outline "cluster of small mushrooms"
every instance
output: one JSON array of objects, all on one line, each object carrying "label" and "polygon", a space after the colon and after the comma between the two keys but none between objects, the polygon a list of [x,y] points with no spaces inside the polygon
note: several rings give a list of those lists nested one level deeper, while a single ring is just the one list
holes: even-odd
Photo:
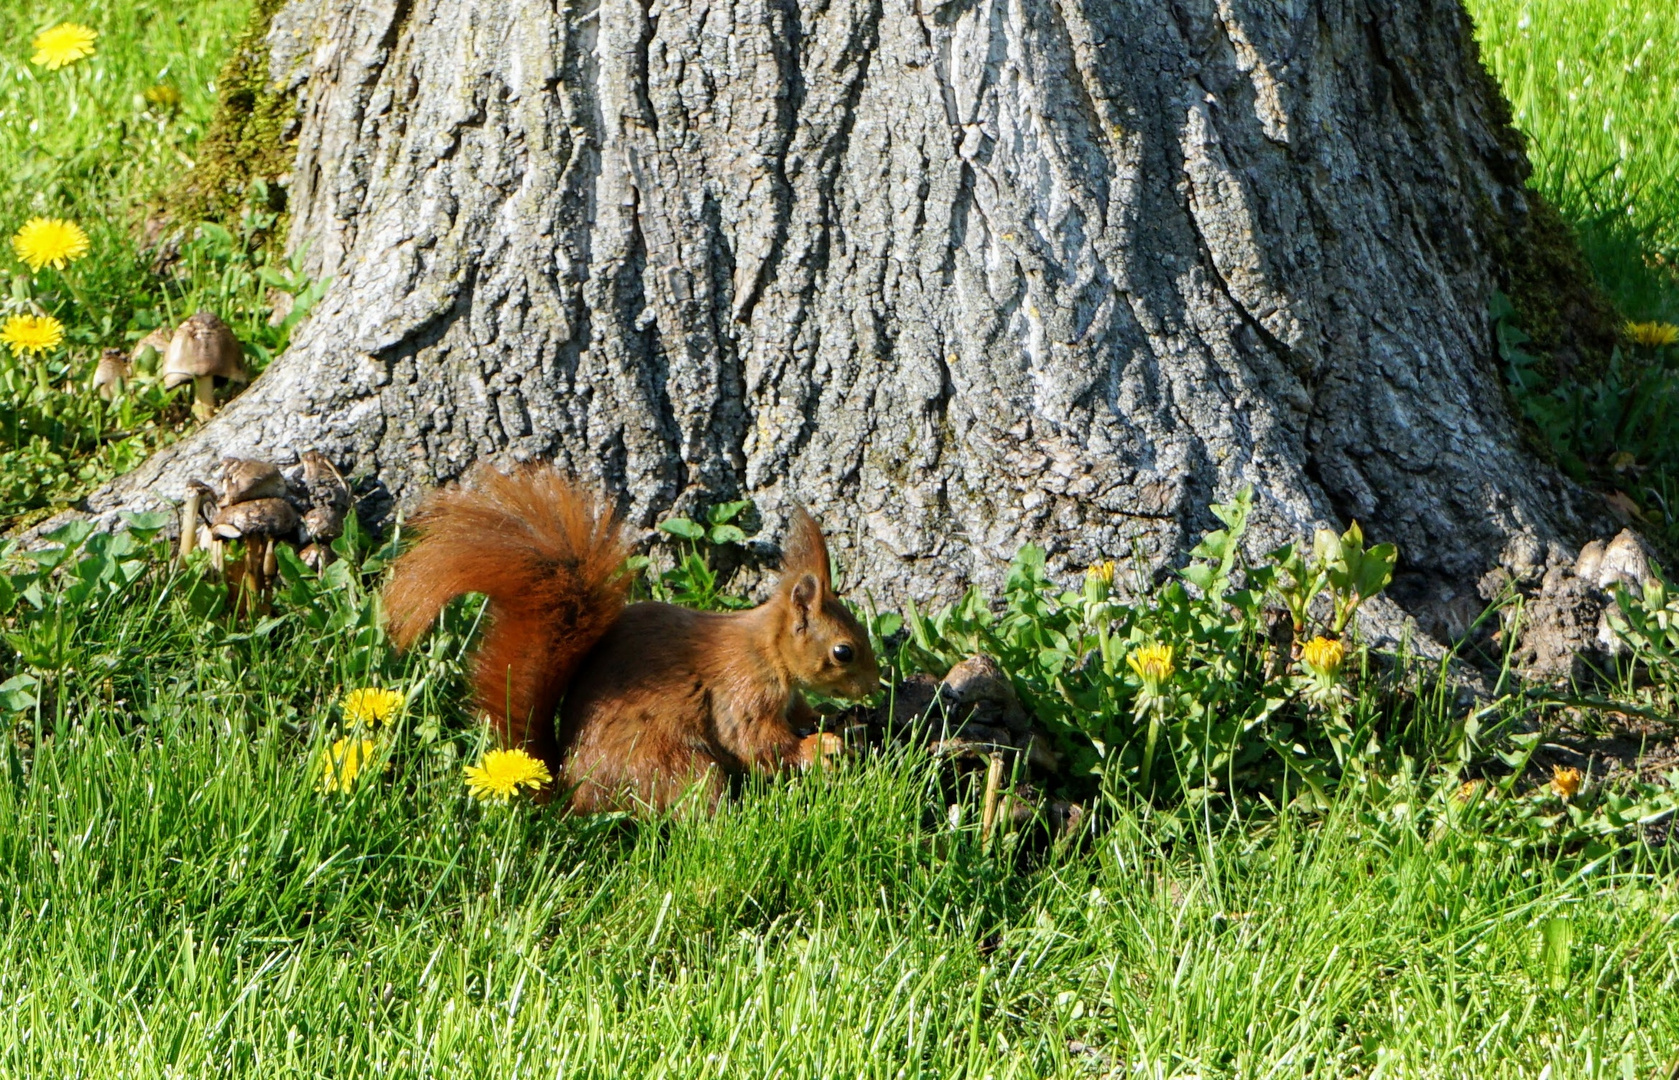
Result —
[{"label": "cluster of small mushrooms", "polygon": [[198,311],[172,332],[160,328],[142,339],[126,357],[120,349],[105,349],[94,373],[93,388],[105,400],[121,393],[150,353],[159,358],[158,376],[167,391],[191,382],[194,396],[193,413],[202,421],[216,413],[215,381],[243,386],[251,380],[244,366],[241,344],[226,323],[211,311]]},{"label": "cluster of small mushrooms", "polygon": [[[842,733],[848,742],[870,745],[920,745],[948,766],[942,777],[953,823],[965,804],[957,790],[968,782],[982,783],[981,836],[987,843],[997,829],[1007,833],[1041,825],[1050,839],[1075,833],[1085,818],[1083,804],[1046,795],[1046,781],[1062,773],[1065,764],[1048,735],[1026,709],[996,659],[976,654],[955,665],[942,680],[923,674],[908,676],[877,706],[852,709],[842,720]],[[1010,773],[1015,779],[1004,796],[1004,777]]]},{"label": "cluster of small mushrooms", "polygon": [[[341,536],[354,500],[341,472],[321,452],[304,451],[297,466],[285,472],[273,463],[243,458],[224,458],[221,462],[221,493],[202,481],[192,480],[183,506],[180,546],[183,558],[198,547],[210,550],[212,562],[234,584],[250,587],[259,598],[271,587],[278,569],[277,545],[294,545],[304,563],[319,570],[332,561],[331,542]],[[243,565],[230,569],[225,562],[225,545],[235,540],[244,543]]]}]

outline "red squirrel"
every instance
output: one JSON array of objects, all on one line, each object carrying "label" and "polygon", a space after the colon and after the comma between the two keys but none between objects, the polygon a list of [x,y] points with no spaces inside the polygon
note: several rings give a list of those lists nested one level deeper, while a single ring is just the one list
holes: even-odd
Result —
[{"label": "red squirrel", "polygon": [[837,749],[835,736],[815,733],[815,716],[802,691],[858,699],[878,685],[879,669],[866,632],[833,592],[826,546],[819,526],[796,506],[779,580],[769,601],[748,611],[714,614],[656,602],[625,604],[632,580],[624,565],[631,551],[618,519],[603,503],[550,465],[505,472],[480,466],[462,484],[431,493],[409,523],[419,539],[399,557],[383,594],[389,634],[399,650],[415,644],[451,599],[469,592],[488,596],[487,629],[473,659],[475,697],[507,747],[522,747],[545,762],[575,812],[667,808],[697,784],[714,807],[732,775],[806,766]]}]

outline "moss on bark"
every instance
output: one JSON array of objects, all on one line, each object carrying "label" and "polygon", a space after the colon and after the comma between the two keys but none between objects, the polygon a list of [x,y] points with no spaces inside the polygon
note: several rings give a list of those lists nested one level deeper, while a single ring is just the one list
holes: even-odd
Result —
[{"label": "moss on bark", "polygon": [[1538,192],[1530,190],[1528,194],[1531,208],[1526,228],[1516,236],[1501,269],[1507,278],[1506,290],[1516,311],[1516,322],[1532,339],[1531,351],[1549,363],[1549,376],[1556,381],[1594,377],[1603,371],[1620,336],[1621,317],[1583,255],[1575,228]]},{"label": "moss on bark", "polygon": [[[254,0],[249,19],[217,81],[217,106],[210,126],[200,145],[196,163],[169,200],[168,211],[177,220],[234,220],[248,201],[252,183],[259,179],[271,182],[269,209],[283,210],[281,188],[271,181],[290,171],[294,159],[297,128],[295,99],[275,91],[270,82],[267,36],[271,21],[288,0]],[[274,229],[271,235],[284,237],[283,225]]]}]

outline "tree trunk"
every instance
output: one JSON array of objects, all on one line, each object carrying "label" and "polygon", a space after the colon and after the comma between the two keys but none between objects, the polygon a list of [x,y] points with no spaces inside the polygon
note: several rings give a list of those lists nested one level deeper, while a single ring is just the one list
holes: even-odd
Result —
[{"label": "tree trunk", "polygon": [[553,457],[620,493],[634,522],[743,495],[769,512],[800,498],[831,531],[846,580],[884,602],[949,594],[967,580],[994,585],[1020,545],[1036,541],[1068,573],[1104,556],[1170,562],[1211,522],[1206,505],[1253,485],[1260,545],[1354,518],[1402,551],[1399,597],[1418,611],[1453,599],[1496,563],[1532,570],[1585,530],[1568,487],[1523,451],[1508,412],[1487,318],[1489,298],[1526,225],[1525,160],[1457,0],[1199,0],[1122,4],[1083,0],[634,0],[291,0],[270,27],[272,79],[299,103],[290,241],[333,286],[286,354],[201,433],[91,500],[97,512],[174,497],[228,452],[284,462],[313,447],[408,499],[480,461]]}]

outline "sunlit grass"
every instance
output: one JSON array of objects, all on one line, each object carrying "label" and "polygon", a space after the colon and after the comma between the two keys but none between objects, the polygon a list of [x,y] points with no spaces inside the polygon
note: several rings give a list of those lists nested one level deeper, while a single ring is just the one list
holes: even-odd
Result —
[{"label": "sunlit grass", "polygon": [[[90,0],[73,6],[42,0],[11,0],[0,8],[0,163],[0,231],[8,238],[32,215],[73,219],[88,231],[93,247],[74,277],[88,304],[73,320],[85,338],[102,339],[123,329],[134,302],[134,286],[145,275],[135,243],[148,202],[179,179],[212,113],[215,76],[249,10],[249,0],[196,0],[190,6],[153,0]],[[30,62],[35,33],[69,16],[99,32],[95,55],[53,72]],[[146,101],[146,90],[165,85],[178,92],[179,107],[169,108]],[[9,275],[25,271],[6,245],[0,255]]]},{"label": "sunlit grass", "polygon": [[1602,281],[1632,319],[1679,319],[1679,92],[1679,18],[1666,0],[1468,0],[1486,61],[1511,101],[1517,126],[1528,136],[1535,185],[1579,227],[1587,255]]}]

